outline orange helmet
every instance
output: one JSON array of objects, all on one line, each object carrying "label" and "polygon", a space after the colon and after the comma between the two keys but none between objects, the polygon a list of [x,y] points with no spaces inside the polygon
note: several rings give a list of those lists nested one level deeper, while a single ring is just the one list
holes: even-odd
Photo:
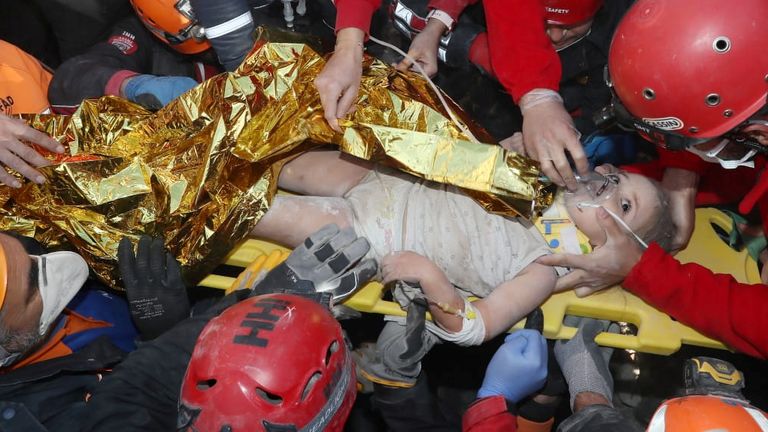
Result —
[{"label": "orange helmet", "polygon": [[189,0],[130,0],[133,7],[145,26],[157,37],[177,51],[184,54],[197,54],[210,48],[210,44],[205,38],[204,29],[197,20],[190,4]]},{"label": "orange helmet", "polygon": [[603,4],[603,0],[544,0],[545,12],[545,20],[550,24],[564,26],[573,26],[581,24],[593,18]]},{"label": "orange helmet", "polygon": [[721,0],[638,0],[625,15],[614,33],[608,60],[609,79],[620,102],[634,119],[632,126],[649,136],[652,140],[664,145],[677,141],[682,144],[670,147],[684,148],[729,133],[737,133],[740,125],[758,113],[765,106],[768,93],[768,55],[761,54],[760,49],[768,38],[768,3],[764,0],[741,0],[737,7],[730,7]]},{"label": "orange helmet", "polygon": [[708,395],[695,395],[682,397],[665,401],[656,411],[649,424],[647,431],[652,432],[672,431],[676,432],[699,431],[730,431],[751,432],[768,431],[768,417],[761,411],[751,406],[742,400],[728,397]]}]

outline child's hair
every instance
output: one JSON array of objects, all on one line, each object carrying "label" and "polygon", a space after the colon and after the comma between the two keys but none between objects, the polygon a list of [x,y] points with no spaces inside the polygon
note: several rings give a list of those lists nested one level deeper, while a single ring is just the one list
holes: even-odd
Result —
[{"label": "child's hair", "polygon": [[669,195],[661,186],[659,182],[652,180],[656,189],[659,204],[657,213],[649,225],[644,229],[640,229],[637,234],[648,244],[655,242],[666,251],[669,252],[673,249],[673,241],[677,233],[677,226],[674,221],[672,215]]}]

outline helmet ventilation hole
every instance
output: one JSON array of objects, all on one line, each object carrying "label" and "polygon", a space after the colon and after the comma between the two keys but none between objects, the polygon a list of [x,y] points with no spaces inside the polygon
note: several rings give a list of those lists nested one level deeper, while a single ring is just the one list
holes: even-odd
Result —
[{"label": "helmet ventilation hole", "polygon": [[258,387],[257,386],[256,391],[257,395],[267,402],[273,405],[278,405],[283,402],[283,398],[275,394]]},{"label": "helmet ventilation hole", "polygon": [[655,98],[655,93],[653,89],[649,88],[644,88],[642,94],[643,92],[643,97],[647,100],[654,100]]},{"label": "helmet ventilation hole", "polygon": [[731,43],[730,39],[724,36],[721,36],[716,38],[713,42],[713,49],[718,53],[725,53],[729,51],[731,47]]},{"label": "helmet ventilation hole", "polygon": [[315,372],[310,378],[305,386],[305,387],[302,393],[301,399],[302,401],[306,399],[309,394],[310,394],[316,383],[322,376],[322,372]]},{"label": "helmet ventilation hole", "polygon": [[331,357],[338,349],[339,345],[338,341],[334,340],[329,346],[326,352],[325,361],[325,366],[328,366],[330,362]]},{"label": "helmet ventilation hole", "polygon": [[723,113],[724,117],[729,118],[733,115],[733,110],[729,109],[725,109]]},{"label": "helmet ventilation hole", "polygon": [[216,385],[217,381],[216,379],[207,379],[209,380],[204,380],[198,381],[196,386],[198,390],[204,391],[214,387]]},{"label": "helmet ventilation hole", "polygon": [[697,133],[699,130],[699,128],[697,127],[690,127],[689,130],[690,133]]},{"label": "helmet ventilation hole", "polygon": [[719,94],[713,93],[712,93],[706,96],[706,104],[709,106],[717,106],[720,102],[720,98]]}]

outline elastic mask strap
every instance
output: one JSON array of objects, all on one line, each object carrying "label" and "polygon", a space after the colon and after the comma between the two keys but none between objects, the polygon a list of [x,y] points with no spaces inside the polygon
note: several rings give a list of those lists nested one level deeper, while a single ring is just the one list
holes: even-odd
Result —
[{"label": "elastic mask strap", "polygon": [[644,249],[648,249],[648,244],[635,233],[624,221],[610,210],[602,206],[602,205],[585,202],[577,203],[577,207],[603,208],[609,215],[627,231],[642,245]]},{"label": "elastic mask strap", "polygon": [[706,155],[709,157],[716,158],[719,153],[727,146],[730,141],[731,140],[725,139],[723,139],[718,145],[706,152]]},{"label": "elastic mask strap", "polygon": [[716,158],[720,165],[725,169],[735,169],[743,166],[751,168],[754,168],[754,161],[748,161],[756,154],[756,150],[751,149],[747,153],[744,157],[736,161],[730,160],[725,160],[718,158]]},{"label": "elastic mask strap", "polygon": [[479,141],[458,118],[449,107],[441,92],[425,72],[419,63],[412,57],[395,46],[386,42],[369,35],[370,40],[378,44],[391,49],[410,60],[417,70],[427,81],[439,99],[444,108],[453,122],[472,142],[479,143]]},{"label": "elastic mask strap", "polygon": [[735,169],[741,166],[746,166],[754,168],[754,162],[746,162],[749,160],[756,154],[756,150],[750,149],[740,160],[724,160],[718,157],[719,153],[732,141],[726,138],[721,141],[718,145],[705,153],[709,157],[717,160],[720,165],[725,169]]}]

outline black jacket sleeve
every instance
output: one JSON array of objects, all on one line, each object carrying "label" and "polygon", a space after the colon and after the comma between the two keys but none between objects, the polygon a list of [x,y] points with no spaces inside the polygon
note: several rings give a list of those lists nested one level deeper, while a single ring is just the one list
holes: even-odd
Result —
[{"label": "black jacket sleeve", "polygon": [[193,350],[198,337],[208,322],[224,310],[244,297],[245,292],[235,292],[225,297],[214,306],[200,315],[194,316],[185,320],[153,341],[143,344],[114,369],[94,391],[86,406],[87,410],[82,431],[125,431],[176,430],[176,419],[182,383]]},{"label": "black jacket sleeve", "polygon": [[56,71],[49,88],[49,100],[55,109],[59,107],[73,107],[79,104],[83,99],[99,97],[105,95],[105,87],[115,73],[125,70],[141,73],[150,73],[152,68],[153,45],[161,44],[141,23],[137,17],[133,16],[122,20],[114,26],[107,40],[98,43],[82,54],[65,61]]}]

